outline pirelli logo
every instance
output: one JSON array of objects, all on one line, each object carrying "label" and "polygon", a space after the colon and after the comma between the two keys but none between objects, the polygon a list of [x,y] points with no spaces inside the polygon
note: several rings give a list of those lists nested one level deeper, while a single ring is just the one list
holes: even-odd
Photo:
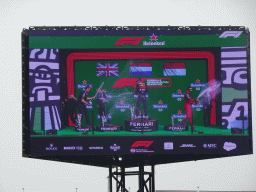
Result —
[{"label": "pirelli logo", "polygon": [[136,141],[136,143],[135,141],[131,147],[136,148],[142,146],[147,148],[154,142],[152,141]]},{"label": "pirelli logo", "polygon": [[114,45],[114,46],[118,46],[129,45],[129,44],[133,46],[136,46],[137,45],[142,41],[143,37],[122,37],[124,38],[120,38]]}]

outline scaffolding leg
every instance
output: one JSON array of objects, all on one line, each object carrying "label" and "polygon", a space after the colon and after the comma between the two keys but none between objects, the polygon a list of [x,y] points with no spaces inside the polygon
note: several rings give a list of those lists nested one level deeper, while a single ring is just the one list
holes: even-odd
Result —
[{"label": "scaffolding leg", "polygon": [[110,165],[109,170],[109,192],[112,192],[112,165]]},{"label": "scaffolding leg", "polygon": [[139,192],[144,192],[144,165],[140,165],[139,168]]}]

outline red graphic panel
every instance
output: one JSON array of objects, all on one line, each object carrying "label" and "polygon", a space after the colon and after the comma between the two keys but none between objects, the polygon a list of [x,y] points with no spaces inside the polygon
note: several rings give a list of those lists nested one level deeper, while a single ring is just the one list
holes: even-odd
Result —
[{"label": "red graphic panel", "polygon": [[[166,51],[164,52],[99,52],[77,53],[72,53],[68,56],[67,61],[67,86],[68,94],[74,94],[74,61],[77,60],[106,60],[108,59],[113,60],[117,60],[126,59],[128,60],[133,59],[139,60],[162,59],[208,59],[208,82],[214,84],[215,84],[215,60],[213,54],[207,51],[184,51],[176,52]],[[216,126],[216,104],[214,100],[212,103],[211,124]],[[213,101],[216,95],[214,90],[211,94]],[[133,84],[133,78],[130,78],[129,79],[130,84]]]}]

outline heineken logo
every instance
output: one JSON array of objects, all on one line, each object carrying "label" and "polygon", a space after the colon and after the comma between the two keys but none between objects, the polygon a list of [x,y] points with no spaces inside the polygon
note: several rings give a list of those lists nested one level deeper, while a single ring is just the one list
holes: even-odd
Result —
[{"label": "heineken logo", "polygon": [[[107,117],[108,119],[112,119],[112,115],[110,114],[108,114]],[[101,118],[99,114],[97,115],[97,119],[100,119]]]},{"label": "heineken logo", "polygon": [[117,109],[121,109],[121,112],[124,112],[126,108],[127,109],[130,109],[130,104],[124,104],[126,103],[122,100],[121,102],[120,100],[120,104],[116,104],[115,107]]},{"label": "heineken logo", "polygon": [[206,83],[200,83],[200,80],[198,79],[197,78],[196,83],[191,83],[190,86],[191,87],[193,88],[194,87],[197,89],[195,90],[200,90],[201,87],[206,87]]},{"label": "heineken logo", "polygon": [[199,84],[195,83],[192,83],[191,82],[190,87],[206,87],[206,83],[197,83]]},{"label": "heineken logo", "polygon": [[93,87],[92,84],[77,84],[77,88],[80,89],[85,89],[86,86],[90,86],[92,88]]},{"label": "heineken logo", "polygon": [[168,104],[153,104],[153,109],[157,109],[162,108],[167,109],[168,108]]},{"label": "heineken logo", "polygon": [[163,101],[159,100],[158,103],[159,104],[153,104],[153,109],[158,109],[159,112],[163,111],[163,109],[167,109],[168,108],[168,104],[163,104]]},{"label": "heineken logo", "polygon": [[93,105],[86,105],[86,108],[89,109],[93,109]]},{"label": "heineken logo", "polygon": [[172,117],[175,118],[185,118],[186,116],[186,114],[172,114]]},{"label": "heineken logo", "polygon": [[130,105],[128,104],[125,104],[121,105],[115,105],[115,108],[118,109],[129,109],[130,107]]},{"label": "heineken logo", "polygon": [[179,89],[178,88],[177,93],[172,93],[171,97],[172,95],[172,98],[177,98],[178,101],[181,101],[182,98],[184,98],[184,93],[181,93],[183,92]]},{"label": "heineken logo", "polygon": [[154,32],[152,36],[149,37],[151,38],[150,41],[157,41],[157,36],[154,35]]},{"label": "heineken logo", "polygon": [[164,46],[165,45],[165,41],[159,42],[160,41],[156,41],[158,40],[156,35],[153,34],[152,37],[151,35],[149,40],[151,41],[143,41],[143,46]]},{"label": "heineken logo", "polygon": [[77,84],[77,88],[80,89],[85,89],[86,86],[90,86],[92,89],[92,84],[87,84],[87,82],[88,81],[84,80],[83,79],[82,84]]},{"label": "heineken logo", "polygon": [[[139,98],[137,97],[139,96],[134,94],[133,97],[135,98]],[[147,94],[145,94],[145,97],[148,98],[150,96]]]}]

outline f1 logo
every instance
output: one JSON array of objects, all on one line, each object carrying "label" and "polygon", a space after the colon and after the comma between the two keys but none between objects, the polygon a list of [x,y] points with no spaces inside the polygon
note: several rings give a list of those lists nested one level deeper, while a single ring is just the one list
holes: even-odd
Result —
[{"label": "f1 logo", "polygon": [[131,147],[137,148],[138,147],[143,146],[147,148],[154,142],[152,141],[136,141]]},{"label": "f1 logo", "polygon": [[232,37],[237,38],[244,32],[242,31],[226,31],[222,33],[219,37],[220,38],[227,38],[229,36],[234,36]]},{"label": "f1 logo", "polygon": [[138,45],[141,41],[142,41],[143,37],[122,37],[124,38],[120,38],[114,45],[115,46],[122,46],[126,44],[130,44],[134,46]]}]

